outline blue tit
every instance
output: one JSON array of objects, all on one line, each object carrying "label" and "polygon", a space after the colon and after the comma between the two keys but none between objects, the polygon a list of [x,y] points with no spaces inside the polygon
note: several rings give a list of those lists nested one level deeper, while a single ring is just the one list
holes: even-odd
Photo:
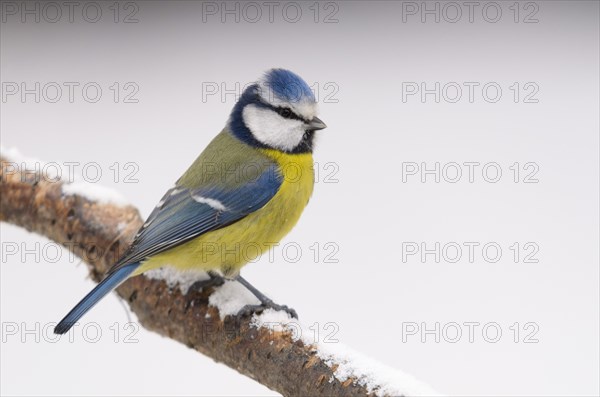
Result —
[{"label": "blue tit", "polygon": [[313,147],[316,131],[327,127],[317,116],[317,104],[313,93],[307,83],[291,71],[280,69],[271,69],[257,82],[245,89],[232,111],[224,129],[216,136],[171,189],[166,192],[137,234],[130,247],[108,272],[104,279],[67,314],[55,328],[54,333],[64,334],[89,310],[100,300],[127,279],[164,266],[171,266],[178,270],[204,270],[214,277],[238,280],[260,300],[262,307],[270,306],[287,307],[276,305],[239,275],[240,269],[281,240],[295,225],[308,202],[314,188]]}]

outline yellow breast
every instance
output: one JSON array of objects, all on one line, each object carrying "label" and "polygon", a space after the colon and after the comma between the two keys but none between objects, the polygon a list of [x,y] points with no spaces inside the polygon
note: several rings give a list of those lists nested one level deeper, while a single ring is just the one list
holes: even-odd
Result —
[{"label": "yellow breast", "polygon": [[150,258],[140,268],[140,273],[152,269],[169,265],[181,270],[216,270],[229,277],[234,277],[245,264],[255,259],[277,243],[295,226],[312,194],[314,185],[314,174],[312,153],[288,154],[274,150],[260,149],[264,154],[277,162],[283,181],[277,193],[265,206],[242,219],[224,228],[209,232],[195,239]]}]

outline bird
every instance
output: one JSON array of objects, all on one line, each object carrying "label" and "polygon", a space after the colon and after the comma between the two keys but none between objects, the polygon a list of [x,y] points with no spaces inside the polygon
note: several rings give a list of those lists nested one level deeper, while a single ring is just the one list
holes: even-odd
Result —
[{"label": "bird", "polygon": [[309,85],[298,75],[287,69],[275,68],[267,71],[255,82],[246,87],[235,104],[223,129],[208,145],[172,187],[166,192],[137,233],[131,245],[107,272],[105,276],[55,327],[55,334],[64,334],[87,312],[104,297],[126,280],[154,269],[169,266],[179,271],[199,270],[208,272],[211,281],[236,280],[257,297],[261,304],[248,308],[253,312],[269,307],[286,311],[296,317],[295,310],[274,303],[240,275],[241,268],[276,244],[295,226],[313,193],[314,179],[313,149],[317,131],[326,128],[326,124],[317,117],[318,109],[315,96]]}]

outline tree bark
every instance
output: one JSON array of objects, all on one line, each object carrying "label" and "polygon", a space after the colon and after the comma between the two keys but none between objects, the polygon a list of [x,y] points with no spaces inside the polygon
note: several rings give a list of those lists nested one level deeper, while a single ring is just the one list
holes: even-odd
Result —
[{"label": "tree bark", "polygon": [[[127,303],[145,328],[178,341],[286,396],[357,396],[374,395],[377,389],[368,390],[353,378],[341,382],[334,375],[336,365],[330,365],[316,355],[314,348],[293,339],[289,331],[278,332],[251,325],[250,318],[239,320],[231,316],[221,319],[217,308],[208,306],[208,298],[212,289],[200,292],[193,290],[184,295],[178,288],[170,289],[163,280],[154,280],[141,276],[130,279],[116,290]],[[91,201],[82,196],[63,194],[62,183],[50,181],[39,174],[20,170],[7,160],[0,158],[0,221],[11,223],[42,235],[69,248],[86,262],[94,280],[98,282],[106,271],[125,250],[143,221],[135,208]]]}]

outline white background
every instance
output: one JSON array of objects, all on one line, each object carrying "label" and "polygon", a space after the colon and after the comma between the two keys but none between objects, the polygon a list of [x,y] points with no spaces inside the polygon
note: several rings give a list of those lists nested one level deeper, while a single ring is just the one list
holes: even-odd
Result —
[{"label": "white background", "polygon": [[[235,101],[234,94],[202,96],[213,83],[231,89],[253,81],[271,67],[291,68],[317,89],[322,119],[330,126],[320,134],[315,154],[321,174],[312,199],[296,229],[282,243],[297,243],[304,253],[298,262],[287,261],[281,249],[244,270],[245,277],[280,302],[296,308],[305,324],[319,323],[322,339],[330,322],[340,327],[335,338],[372,357],[416,376],[441,392],[453,395],[595,395],[599,394],[598,151],[598,2],[521,2],[516,24],[513,2],[500,2],[502,16],[493,24],[495,9],[480,1],[470,23],[467,7],[460,1],[462,17],[452,24],[456,9],[439,2],[440,17],[402,14],[413,5],[400,2],[317,4],[320,11],[315,24],[314,4],[301,3],[302,16],[294,24],[295,11],[278,2],[271,24],[266,6],[257,20],[256,11],[239,5],[239,22],[231,15],[209,14],[199,2],[138,2],[137,23],[121,22],[134,8],[122,9],[116,24],[110,2],[99,3],[104,13],[96,24],[84,20],[80,5],[69,23],[66,7],[57,23],[4,13],[1,28],[1,81],[20,84],[78,82],[71,104],[66,86],[58,103],[13,95],[2,99],[1,144],[42,160],[82,164],[97,162],[104,173],[98,184],[116,189],[147,216],[160,197],[223,126]],[[274,395],[272,391],[179,344],[141,329],[136,334],[137,343],[124,343],[124,330],[114,343],[110,325],[129,321],[124,306],[113,293],[84,318],[99,325],[104,333],[98,343],[87,343],[81,330],[70,340],[52,343],[51,323],[59,320],[92,286],[85,266],[62,251],[62,259],[51,264],[43,248],[48,240],[2,223],[1,310],[1,394],[12,395]],[[466,166],[458,183],[403,175],[403,162],[422,164],[480,162],[469,184]],[[466,247],[457,263],[447,261],[451,251],[436,264],[433,255],[402,258],[403,243],[480,243],[470,264]],[[454,82],[463,88],[461,99],[451,104],[452,83],[436,102],[433,94],[402,97],[410,82],[432,88]],[[457,343],[452,329],[436,343],[435,335],[403,333],[412,323],[432,329],[456,322],[464,333]],[[87,103],[79,88],[92,81],[104,90],[98,103]],[[480,247],[491,241],[502,247],[502,256],[495,264],[485,260]],[[483,180],[482,165],[494,162],[503,170],[496,184]],[[483,325],[495,323],[503,332],[495,344],[482,336]],[[40,257],[5,254],[8,243],[23,249],[42,251]],[[124,163],[138,164],[137,183],[124,183]],[[524,245],[529,242],[538,246],[537,263],[524,263]],[[127,81],[139,87],[136,104],[123,102]],[[502,88],[502,96],[493,104],[494,90],[485,98],[480,88],[490,82]],[[325,263],[327,241],[338,246],[337,263]],[[537,164],[536,183],[523,183],[528,162]],[[471,103],[464,81],[478,83]],[[466,322],[479,322],[470,344]],[[117,184],[110,166],[117,161],[122,167]],[[532,87],[537,87],[536,103],[524,103]],[[510,166],[517,162],[522,166],[517,184]],[[510,247],[517,241],[521,246],[518,264]],[[121,88],[117,104],[110,88],[117,81]],[[317,241],[321,247],[318,261],[310,247]],[[511,87],[517,81],[520,88],[517,104]],[[533,329],[537,343],[523,343]],[[537,23],[522,23],[534,10]],[[521,330],[516,340],[511,326],[518,322]],[[334,170],[333,184],[322,181]],[[16,325],[17,334],[5,332]]]}]

